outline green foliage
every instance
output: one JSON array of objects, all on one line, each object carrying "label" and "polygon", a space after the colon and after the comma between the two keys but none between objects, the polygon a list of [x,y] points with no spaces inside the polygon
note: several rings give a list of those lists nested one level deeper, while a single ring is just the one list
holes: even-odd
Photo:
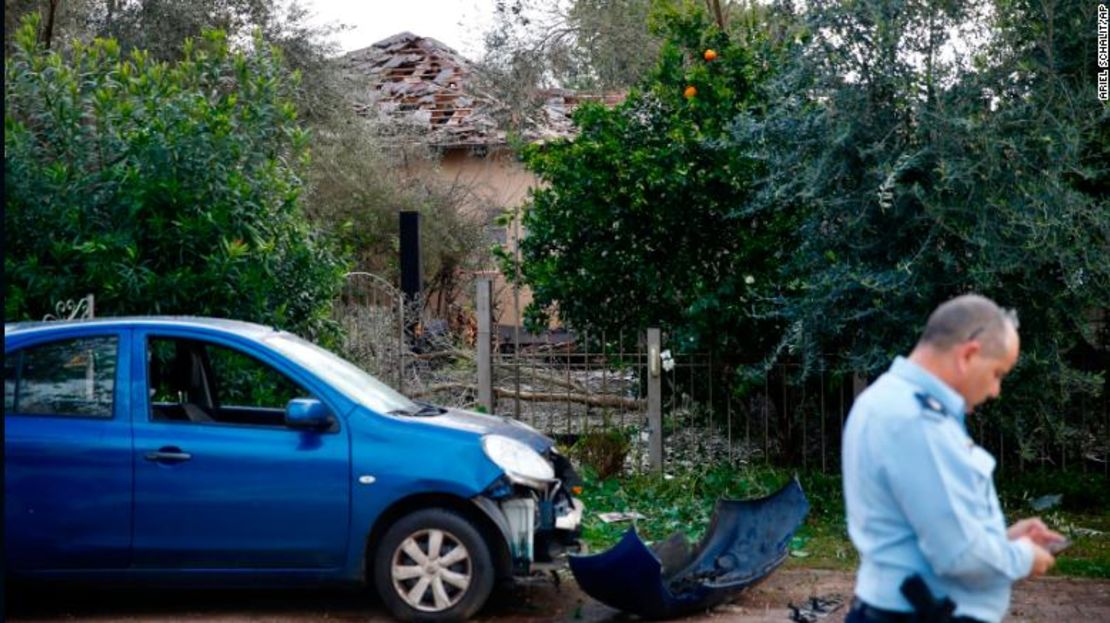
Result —
[{"label": "green foliage", "polygon": [[[581,497],[589,512],[584,516],[583,535],[592,551],[601,551],[615,544],[629,527],[627,522],[603,523],[597,513],[617,511],[637,511],[647,517],[634,524],[641,538],[650,543],[664,540],[678,530],[694,542],[705,534],[717,498],[744,499],[766,496],[785,484],[793,475],[788,471],[770,467],[753,467],[739,470],[726,466],[707,465],[699,469],[675,473],[666,477],[642,474],[620,478],[600,479],[591,469],[583,469],[584,487]],[[1091,486],[1101,497],[1090,506],[1069,503],[1065,492],[1065,508],[1042,515],[1045,521],[1071,538],[1074,544],[1059,559],[1054,574],[1110,578],[1110,515],[1105,513],[1108,479],[1103,475],[1054,474],[1034,472],[998,481],[1007,517],[1012,521],[1037,514],[1027,505],[1030,498]],[[811,510],[790,545],[790,563],[816,568],[852,569],[857,563],[857,554],[847,535],[841,479],[837,476],[812,472],[798,474]]]},{"label": "green foliage", "polygon": [[1031,513],[1035,510],[1030,505],[1032,501],[1044,496],[1061,495],[1060,508],[1070,512],[1091,514],[1110,511],[1110,476],[1097,473],[1082,473],[1073,471],[1036,469],[1019,473],[1010,473],[999,477],[997,481],[998,492],[1004,508],[1015,514]]},{"label": "green foliage", "polygon": [[209,347],[207,350],[214,376],[218,383],[218,399],[221,407],[256,407],[284,409],[291,399],[311,397],[311,394],[272,367],[237,351],[220,347]]},{"label": "green foliage", "polygon": [[333,333],[329,312],[343,269],[325,242],[309,229],[299,207],[307,139],[289,97],[293,87],[274,49],[258,40],[250,51],[231,52],[224,34],[209,31],[201,41],[187,43],[182,60],[172,64],[153,61],[141,51],[124,58],[112,39],[76,45],[66,57],[37,48],[34,19],[27,21],[17,36],[17,49],[5,62],[5,221],[6,319],[40,318],[58,300],[96,293],[97,314],[179,313],[234,317],[285,327],[320,339]]},{"label": "green foliage", "polygon": [[[759,323],[744,311],[774,269],[780,231],[788,224],[772,214],[756,215],[742,209],[761,167],[728,143],[732,118],[759,101],[759,86],[766,73],[747,48],[711,26],[700,11],[670,11],[657,17],[666,39],[654,74],[615,109],[585,103],[573,117],[580,131],[577,139],[526,148],[524,161],[545,183],[533,192],[522,221],[528,233],[522,244],[520,273],[535,297],[525,314],[536,327],[557,309],[560,320],[579,328],[634,331],[650,325],[676,329],[682,344],[728,351],[760,341]],[[505,274],[516,274],[511,256],[502,252]],[[740,281],[722,289],[722,283],[738,273]],[[705,60],[706,49],[715,50],[716,60]]]},{"label": "green foliage", "polygon": [[[266,43],[283,49],[285,66],[301,73],[305,79],[292,95],[302,118],[318,122],[345,109],[339,77],[330,58],[338,52],[338,47],[328,38],[339,28],[334,25],[317,25],[310,23],[313,14],[294,0],[143,0],[137,3],[115,0],[5,0],[5,50],[9,55],[15,48],[14,35],[24,17],[33,12],[42,16],[38,29],[41,40],[49,37],[48,47],[64,52],[75,40],[87,45],[97,38],[116,39],[124,58],[133,50],[143,51],[154,61],[174,62],[182,58],[186,39],[200,40],[206,30],[219,30],[226,33],[233,46],[249,46],[254,36],[259,34]],[[52,16],[54,24],[48,28]]]},{"label": "green foliage", "polygon": [[357,270],[371,272],[399,284],[399,211],[415,211],[421,214],[422,265],[427,289],[447,299],[456,293],[460,275],[490,265],[483,218],[467,211],[468,204],[476,203],[469,187],[457,180],[449,182],[434,174],[436,160],[418,136],[389,135],[386,127],[351,114],[345,117],[337,116],[313,136],[313,165],[307,177],[310,189],[305,198],[306,211],[314,224],[327,231],[341,244]]},{"label": "green foliage", "polygon": [[543,97],[535,98],[537,87],[555,86],[582,91],[620,92],[640,84],[652,74],[660,51],[666,40],[668,27],[659,25],[675,15],[703,9],[709,13],[705,20],[716,23],[718,11],[723,22],[738,31],[764,31],[764,25],[753,18],[764,15],[766,10],[761,6],[726,0],[496,0],[493,26],[485,35],[486,54],[481,65],[485,72],[497,75],[489,91],[519,113],[516,103],[525,98],[541,104]]},{"label": "green foliage", "polygon": [[609,428],[589,432],[578,439],[570,449],[570,455],[583,465],[588,466],[601,481],[620,473],[631,446],[627,432],[618,428]]},{"label": "green foliage", "polygon": [[[1053,574],[1105,578],[1110,578],[1110,479],[1105,473],[1081,473],[1073,471],[1037,469],[1020,473],[1012,473],[999,477],[996,482],[1003,507],[1008,518],[1015,519],[1026,516],[1040,516],[1050,526],[1068,536],[1073,544],[1058,557]],[[1043,497],[1062,495],[1059,506],[1042,510],[1035,509],[1031,503]]]},{"label": "green foliage", "polygon": [[573,80],[568,80],[567,86],[581,88],[616,89],[631,86],[650,73],[653,61],[658,53],[661,40],[648,29],[650,6],[660,0],[576,0],[567,12],[568,24],[576,35],[572,57],[579,61],[574,67]]},{"label": "green foliage", "polygon": [[[574,117],[581,133],[575,140],[528,148],[524,160],[543,180],[525,214],[520,273],[536,297],[526,313],[536,326],[553,312],[573,327],[633,332],[654,324],[671,330],[671,345],[716,351],[727,365],[758,360],[757,365],[737,366],[739,387],[759,385],[775,364],[790,364],[802,377],[863,375],[872,378],[912,347],[928,314],[941,301],[972,290],[1020,311],[1023,354],[1000,400],[977,415],[998,429],[1014,465],[1055,455],[1107,457],[1110,431],[1098,413],[1107,397],[1110,339],[1105,316],[1110,304],[1110,106],[1097,101],[1091,54],[1096,42],[1094,7],[1074,0],[1046,4],[1017,0],[968,3],[817,0],[795,14],[786,3],[732,15],[733,31],[720,34],[699,14],[663,7],[654,15],[663,43],[656,72],[614,110],[584,105]],[[700,56],[710,46],[720,54],[712,63]],[[512,258],[503,252],[506,274],[516,273]]]},{"label": "green foliage", "polygon": [[648,518],[637,522],[636,527],[642,538],[652,542],[665,539],[679,529],[694,541],[704,535],[717,498],[744,499],[769,495],[789,481],[791,474],[783,470],[769,469],[738,471],[728,467],[711,466],[704,469],[680,472],[664,478],[653,474],[639,474],[622,478],[599,479],[590,468],[583,469],[584,487],[582,498],[590,513],[584,520],[584,537],[592,549],[603,549],[614,544],[628,527],[627,523],[606,524],[596,517],[596,513],[615,511],[637,511]]},{"label": "green foliage", "polygon": [[514,116],[527,110],[522,104],[542,105],[542,95],[537,88],[555,86],[578,90],[615,91],[634,85],[651,72],[662,41],[649,27],[649,13],[653,5],[677,5],[679,0],[569,0],[553,3],[548,0],[499,0],[495,5],[494,25],[485,34],[485,54],[480,63],[481,78],[487,82],[485,91],[492,93]]},{"label": "green foliage", "polygon": [[[796,214],[800,226],[787,244],[795,250],[779,277],[784,289],[771,308],[783,331],[767,360],[800,359],[809,372],[830,369],[878,374],[895,354],[909,351],[932,307],[955,295],[974,290],[1020,311],[1023,355],[998,404],[988,407],[1027,461],[1040,455],[1042,440],[1069,444],[1075,436],[1092,435],[1081,451],[1101,453],[1095,440],[1108,438],[1093,417],[1084,429],[1078,426],[1083,402],[1106,390],[1107,338],[1096,335],[1095,313],[1110,308],[1109,107],[1098,102],[1087,56],[1094,45],[1093,8],[1081,2],[1037,3],[1003,2],[994,16],[980,5],[925,1],[895,4],[882,0],[851,3],[815,2],[804,16],[808,33],[768,93],[773,102],[766,117],[739,116],[733,146],[767,163],[768,174],[751,206]],[[987,42],[952,60],[944,53],[956,32]]]}]

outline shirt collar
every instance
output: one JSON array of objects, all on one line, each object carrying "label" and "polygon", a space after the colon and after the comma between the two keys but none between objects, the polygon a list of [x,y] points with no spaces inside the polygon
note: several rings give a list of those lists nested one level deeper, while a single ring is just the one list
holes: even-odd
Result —
[{"label": "shirt collar", "polygon": [[890,368],[890,372],[916,385],[943,404],[946,412],[956,418],[961,426],[965,426],[966,402],[959,394],[939,378],[916,363],[902,356],[897,356]]}]

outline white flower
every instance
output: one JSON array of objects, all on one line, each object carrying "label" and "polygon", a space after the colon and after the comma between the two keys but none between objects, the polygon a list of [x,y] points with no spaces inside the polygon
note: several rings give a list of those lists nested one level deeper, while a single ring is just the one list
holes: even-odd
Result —
[{"label": "white flower", "polygon": [[744,280],[745,284],[750,285],[754,284],[755,280],[755,278],[750,274],[745,276]]}]

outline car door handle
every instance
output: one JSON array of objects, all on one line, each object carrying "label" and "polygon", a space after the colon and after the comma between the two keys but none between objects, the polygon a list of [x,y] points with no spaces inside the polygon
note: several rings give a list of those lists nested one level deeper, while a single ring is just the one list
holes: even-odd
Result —
[{"label": "car door handle", "polygon": [[145,455],[145,459],[149,461],[164,462],[182,462],[192,459],[191,453],[182,452],[179,448],[163,448],[157,451],[150,452]]}]

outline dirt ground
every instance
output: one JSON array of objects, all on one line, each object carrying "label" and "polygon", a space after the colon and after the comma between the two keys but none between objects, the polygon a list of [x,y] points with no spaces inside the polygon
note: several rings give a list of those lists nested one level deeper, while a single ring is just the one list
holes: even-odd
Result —
[{"label": "dirt ground", "polygon": [[[313,621],[333,621],[386,622],[390,620],[376,600],[363,593],[350,591],[180,591],[61,589],[17,589],[6,586],[5,614],[8,621],[42,621],[155,622],[201,621],[219,623],[267,622],[272,623],[303,623]],[[681,620],[690,623],[726,622],[783,623],[791,620],[789,604],[802,605],[813,597],[850,599],[853,579],[850,573],[785,567],[777,571],[762,584],[742,594],[735,602]],[[570,578],[562,576],[557,584],[551,576],[537,576],[497,594],[475,620],[490,622],[559,622],[592,623],[634,621],[639,619],[606,607],[584,594]],[[1046,578],[1017,585],[1008,623],[1087,623],[1110,622],[1110,581],[1063,578]],[[822,623],[842,623],[846,606],[817,619]]]}]

